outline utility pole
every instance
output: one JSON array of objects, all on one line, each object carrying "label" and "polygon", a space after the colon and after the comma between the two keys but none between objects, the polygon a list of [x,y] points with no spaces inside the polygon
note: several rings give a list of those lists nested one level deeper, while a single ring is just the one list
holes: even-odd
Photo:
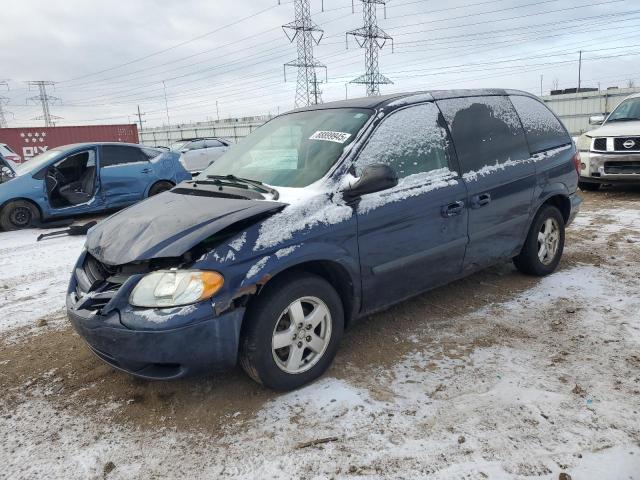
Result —
[{"label": "utility pole", "polygon": [[[11,113],[4,110],[4,105],[9,102],[9,98],[4,96],[0,96],[0,128],[7,128],[8,124],[6,118],[6,113]],[[9,90],[8,82],[5,80],[0,80],[0,87],[4,87]]]},{"label": "utility pole", "polygon": [[377,25],[377,6],[382,5],[386,7],[387,0],[360,0],[363,5],[363,12],[364,26],[360,28],[347,32],[347,49],[349,36],[353,36],[360,47],[365,49],[365,74],[351,81],[350,83],[366,85],[366,96],[375,96],[380,95],[380,90],[379,86],[382,84],[393,84],[393,82],[379,72],[379,50],[383,48],[389,39],[391,42],[393,51],[393,38],[389,35]]},{"label": "utility pole", "polygon": [[142,116],[147,115],[143,113],[141,113],[140,107],[141,106],[137,105],[137,113],[135,114],[138,118],[140,134],[143,130],[143,123],[147,122],[143,120],[142,121]]},{"label": "utility pole", "polygon": [[39,80],[37,81],[31,81],[27,82],[29,89],[33,87],[38,87],[39,95],[26,99],[29,101],[40,103],[42,107],[43,115],[34,119],[37,120],[44,120],[45,127],[51,127],[55,126],[54,120],[62,117],[57,117],[51,114],[50,107],[51,102],[59,101],[58,98],[48,95],[47,90],[47,86],[54,86],[56,82]]},{"label": "utility pole", "polygon": [[540,95],[542,98],[543,94],[543,75],[540,75]]},{"label": "utility pole", "polygon": [[313,73],[313,78],[311,82],[312,87],[310,93],[313,99],[315,105],[323,103],[322,102],[322,97],[321,99],[322,91],[319,87],[319,84],[323,82],[319,81],[318,82],[317,76],[315,70]]},{"label": "utility pole", "polygon": [[582,57],[582,51],[580,51],[579,54],[579,59],[578,78],[578,86],[577,93],[579,93],[581,88],[581,77]]},{"label": "utility pole", "polygon": [[216,112],[217,120],[219,123],[220,118],[219,111],[218,101],[216,99]]},{"label": "utility pole", "polygon": [[171,146],[170,129],[171,127],[169,111],[167,96],[167,92],[166,85],[165,81],[162,81],[164,92],[165,107],[167,120],[167,142],[168,142],[167,146]]},{"label": "utility pole", "polygon": [[287,37],[292,44],[296,40],[298,58],[284,65],[284,77],[286,83],[286,67],[296,67],[298,71],[295,101],[295,107],[304,107],[322,102],[319,93],[312,83],[317,79],[315,70],[325,68],[325,79],[327,75],[327,66],[315,60],[313,51],[314,45],[319,45],[324,33],[311,19],[310,6],[310,0],[294,0],[295,20],[282,27]]}]

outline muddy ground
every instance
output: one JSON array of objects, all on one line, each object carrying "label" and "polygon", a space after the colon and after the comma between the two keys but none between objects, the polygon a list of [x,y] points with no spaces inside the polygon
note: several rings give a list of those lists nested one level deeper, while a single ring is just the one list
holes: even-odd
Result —
[{"label": "muddy ground", "polygon": [[[618,287],[616,295],[591,298],[574,284],[563,293],[538,291],[542,280],[520,274],[507,262],[368,317],[346,332],[337,360],[317,385],[339,392],[346,384],[367,405],[371,425],[358,421],[358,399],[344,400],[345,412],[316,415],[304,392],[294,397],[269,391],[251,381],[240,369],[168,382],[146,382],[116,371],[95,358],[59,312],[38,319],[31,324],[2,333],[0,342],[0,455],[13,478],[34,477],[47,471],[47,460],[63,469],[49,471],[78,478],[127,477],[132,471],[144,478],[189,475],[256,477],[262,476],[320,478],[350,476],[411,478],[437,474],[448,478],[557,478],[557,472],[581,467],[576,452],[640,448],[640,337],[634,333],[640,326],[640,188],[610,188],[596,193],[582,192],[584,217],[568,230],[566,251],[559,272],[578,272],[566,277],[578,283],[601,274],[606,286]],[[179,436],[174,447],[193,452],[215,444],[217,456],[202,463],[192,457],[179,469],[157,461],[134,468],[122,457],[95,446],[114,431],[135,437],[135,445],[168,432]],[[439,421],[448,414],[426,412],[432,407],[458,409],[465,394],[481,397],[496,388],[503,368],[538,391],[562,394],[565,400],[508,399],[526,430],[509,425],[513,418],[473,416],[477,403],[468,404],[467,414]],[[243,441],[253,449],[276,439],[281,431],[292,432],[285,449],[265,457],[256,451],[246,466],[236,450]],[[416,446],[404,447],[404,428],[413,440],[451,434],[454,456],[427,445],[423,457]],[[335,460],[322,465],[323,445],[297,450],[300,441],[335,435],[326,447]],[[624,456],[619,478],[640,478],[626,471],[640,472],[640,451]],[[571,460],[552,458],[559,449],[547,439],[557,440],[578,425],[581,429],[562,443]],[[509,350],[505,363],[520,366],[489,368],[487,359],[502,355]],[[529,462],[521,461],[522,451],[551,450]],[[611,326],[603,331],[590,328],[596,314]],[[92,451],[85,461],[69,461],[67,455],[77,455],[90,446]],[[600,399],[609,413],[595,420],[593,410]],[[368,444],[372,450],[396,449],[392,457],[365,453]],[[549,410],[531,413],[531,405],[549,401]],[[52,422],[28,433],[24,423]],[[288,417],[274,419],[281,399]],[[84,438],[80,444],[70,448],[69,434]],[[68,427],[66,419],[82,419],[82,427]],[[343,440],[355,431],[363,443]],[[497,446],[489,436],[492,428],[501,440]],[[612,212],[623,209],[625,225]],[[330,411],[335,398],[318,408]],[[31,465],[26,459],[36,451],[38,459]],[[421,427],[421,434],[415,433],[412,416]],[[635,301],[618,298],[636,294]],[[576,402],[568,408],[562,401]]]}]

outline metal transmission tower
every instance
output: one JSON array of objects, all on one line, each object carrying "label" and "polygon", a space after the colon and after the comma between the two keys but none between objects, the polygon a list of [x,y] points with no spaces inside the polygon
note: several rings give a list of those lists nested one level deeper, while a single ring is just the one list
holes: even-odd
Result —
[{"label": "metal transmission tower", "polygon": [[[8,126],[5,113],[11,113],[4,110],[4,106],[10,99],[4,96],[0,96],[0,128],[7,128]],[[9,87],[6,80],[0,80],[0,87],[5,87],[8,91]]]},{"label": "metal transmission tower", "polygon": [[48,95],[47,92],[46,87],[55,85],[55,82],[47,81],[28,81],[29,90],[33,87],[37,87],[39,91],[39,95],[26,99],[35,102],[41,103],[42,107],[43,115],[34,119],[37,120],[44,120],[45,124],[45,127],[55,127],[54,120],[62,117],[53,116],[50,111],[50,103],[60,100],[58,98]]},{"label": "metal transmission tower", "polygon": [[362,84],[366,85],[367,96],[375,96],[380,95],[380,90],[379,85],[384,84],[393,84],[393,82],[379,72],[379,50],[383,48],[389,39],[392,43],[393,50],[393,38],[381,29],[377,24],[377,7],[379,4],[386,6],[387,0],[359,0],[362,2],[364,23],[363,27],[347,32],[347,49],[349,35],[353,36],[360,47],[365,49],[365,63],[366,73],[355,79],[349,82],[355,84]]},{"label": "metal transmission tower", "polygon": [[321,92],[318,88],[317,69],[325,68],[325,80],[327,73],[327,67],[315,59],[313,51],[314,45],[319,45],[324,33],[311,19],[310,6],[310,0],[294,0],[295,10],[295,20],[281,27],[292,44],[296,40],[297,48],[297,59],[284,64],[285,81],[286,83],[286,67],[297,67],[298,71],[295,104],[296,108],[322,103]]}]

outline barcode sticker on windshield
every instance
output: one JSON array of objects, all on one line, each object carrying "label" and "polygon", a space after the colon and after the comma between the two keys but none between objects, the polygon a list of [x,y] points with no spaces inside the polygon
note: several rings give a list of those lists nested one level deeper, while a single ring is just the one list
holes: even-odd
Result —
[{"label": "barcode sticker on windshield", "polygon": [[328,141],[343,144],[352,136],[348,133],[329,131],[317,131],[308,139],[315,140]]}]

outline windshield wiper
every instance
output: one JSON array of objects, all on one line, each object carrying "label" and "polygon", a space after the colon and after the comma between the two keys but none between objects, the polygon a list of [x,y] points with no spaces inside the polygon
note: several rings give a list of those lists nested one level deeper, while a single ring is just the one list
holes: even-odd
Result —
[{"label": "windshield wiper", "polygon": [[233,185],[237,185],[244,186],[248,185],[253,187],[257,190],[263,193],[268,193],[272,195],[274,200],[277,200],[279,197],[279,192],[275,189],[268,186],[258,181],[235,176],[236,175],[207,175],[207,178],[216,181],[220,183],[224,182]]}]

